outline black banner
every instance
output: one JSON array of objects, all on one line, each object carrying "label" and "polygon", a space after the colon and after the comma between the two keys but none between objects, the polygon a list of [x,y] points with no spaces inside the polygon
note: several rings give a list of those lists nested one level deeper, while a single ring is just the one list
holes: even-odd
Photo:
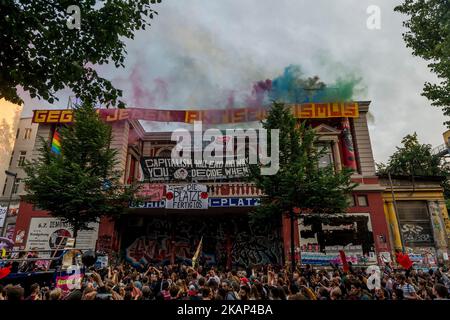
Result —
[{"label": "black banner", "polygon": [[248,163],[248,159],[244,159],[238,160],[234,159],[214,160],[210,161],[206,160],[197,161],[194,159],[174,159],[162,157],[144,157],[141,161],[146,182],[165,182],[184,181],[188,182],[197,181],[226,180],[241,179],[247,176],[249,172]]}]

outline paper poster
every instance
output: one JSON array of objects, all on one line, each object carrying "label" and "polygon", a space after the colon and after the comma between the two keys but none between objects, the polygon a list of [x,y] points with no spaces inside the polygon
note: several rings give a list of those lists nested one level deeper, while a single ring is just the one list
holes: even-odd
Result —
[{"label": "paper poster", "polygon": [[0,228],[2,228],[4,224],[6,218],[7,208],[6,206],[0,206]]}]

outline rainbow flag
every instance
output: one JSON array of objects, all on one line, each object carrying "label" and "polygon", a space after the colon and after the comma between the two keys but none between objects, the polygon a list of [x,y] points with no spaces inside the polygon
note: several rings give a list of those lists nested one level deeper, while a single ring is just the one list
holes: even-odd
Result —
[{"label": "rainbow flag", "polygon": [[53,136],[52,141],[51,147],[51,151],[58,155],[61,153],[61,142],[59,133],[57,129],[56,129]]}]

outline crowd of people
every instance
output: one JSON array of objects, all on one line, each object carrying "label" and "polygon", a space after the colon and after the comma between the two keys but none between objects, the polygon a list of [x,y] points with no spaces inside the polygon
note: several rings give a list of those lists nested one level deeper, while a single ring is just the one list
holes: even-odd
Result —
[{"label": "crowd of people", "polygon": [[34,283],[26,289],[19,284],[0,285],[0,300],[177,300],[449,300],[450,278],[449,270],[445,267],[427,271],[412,268],[408,270],[394,269],[388,264],[376,270],[379,276],[373,283],[373,272],[368,272],[367,268],[349,266],[345,271],[337,265],[326,267],[300,266],[292,273],[286,268],[270,266],[260,266],[247,270],[222,271],[216,268],[194,267],[179,264],[164,266],[147,266],[143,268],[136,268],[124,263],[97,270],[87,270],[81,282],[74,288],[66,292],[52,284]]}]

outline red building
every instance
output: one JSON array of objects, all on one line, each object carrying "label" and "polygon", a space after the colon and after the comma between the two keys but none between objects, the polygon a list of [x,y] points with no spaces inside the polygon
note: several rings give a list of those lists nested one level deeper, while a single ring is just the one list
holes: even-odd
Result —
[{"label": "red building", "polygon": [[[87,248],[95,245],[97,250],[119,255],[132,263],[190,260],[199,242],[203,238],[202,254],[204,262],[230,266],[245,266],[264,263],[281,264],[290,259],[290,224],[287,218],[280,221],[280,225],[253,227],[248,222],[248,214],[263,194],[252,185],[243,181],[245,171],[238,162],[227,168],[216,166],[206,173],[205,168],[193,166],[171,166],[169,160],[175,141],[171,140],[171,132],[154,133],[145,131],[141,120],[188,122],[201,120],[211,123],[254,121],[264,117],[264,111],[251,109],[203,111],[162,111],[146,109],[100,109],[100,115],[112,126],[114,138],[112,145],[118,152],[119,167],[122,171],[124,184],[141,179],[143,186],[142,193],[147,198],[143,202],[130,204],[130,208],[115,222],[105,218],[91,231],[80,234],[76,243]],[[331,217],[314,219],[301,219],[296,229],[295,246],[301,257],[303,263],[324,264],[339,262],[338,251],[344,250],[349,260],[357,264],[375,262],[381,255],[389,256],[391,248],[383,206],[382,189],[375,174],[375,168],[366,117],[370,102],[340,104],[303,104],[292,107],[295,117],[309,120],[319,135],[320,147],[325,148],[326,154],[321,160],[320,165],[333,165],[337,171],[344,167],[352,167],[355,171],[352,179],[359,183],[350,200],[352,204],[347,213]],[[53,248],[59,230],[67,228],[56,219],[22,201],[20,205],[14,238],[16,247],[22,249],[34,249]],[[39,123],[38,136],[51,140],[55,126],[73,121],[71,110],[36,110],[34,116],[34,122]],[[187,187],[199,194],[198,199],[185,202],[173,199]],[[228,139],[224,134],[223,141]]]}]

